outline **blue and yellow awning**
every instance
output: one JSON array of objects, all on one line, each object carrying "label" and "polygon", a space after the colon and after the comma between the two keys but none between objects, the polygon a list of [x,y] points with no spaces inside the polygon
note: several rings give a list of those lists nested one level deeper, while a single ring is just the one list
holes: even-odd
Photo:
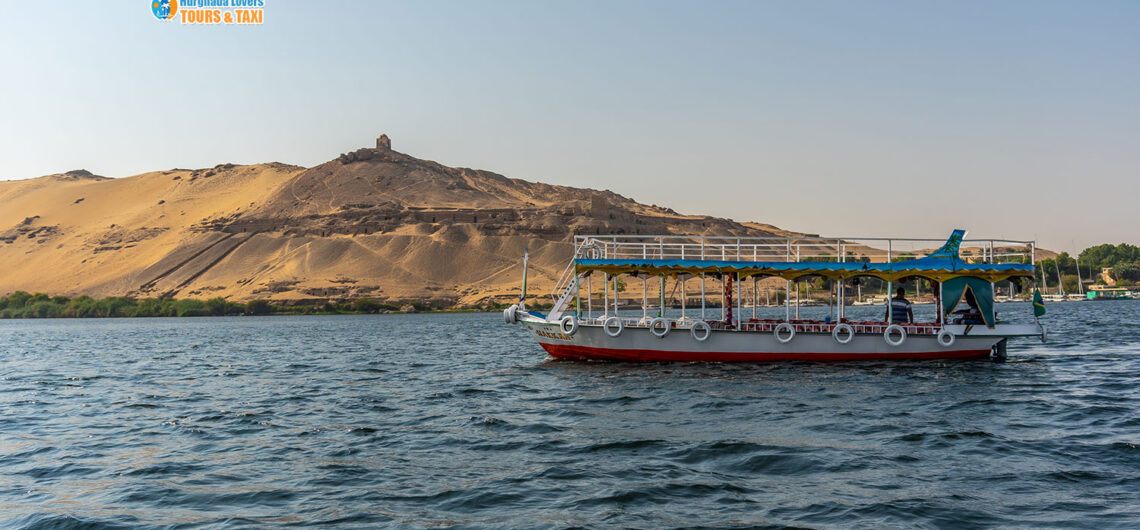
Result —
[{"label": "blue and yellow awning", "polygon": [[959,258],[958,249],[965,232],[956,229],[944,246],[926,257],[890,263],[840,262],[815,262],[739,261],[678,259],[576,259],[575,266],[578,273],[597,271],[613,274],[641,274],[674,276],[680,274],[698,275],[703,274],[737,273],[742,278],[752,276],[771,276],[792,280],[807,276],[819,276],[837,280],[866,276],[892,281],[910,277],[919,277],[940,282],[959,277],[979,278],[991,282],[1002,281],[1017,277],[1033,278],[1034,266],[1030,264],[1003,263],[995,264],[968,263]]}]

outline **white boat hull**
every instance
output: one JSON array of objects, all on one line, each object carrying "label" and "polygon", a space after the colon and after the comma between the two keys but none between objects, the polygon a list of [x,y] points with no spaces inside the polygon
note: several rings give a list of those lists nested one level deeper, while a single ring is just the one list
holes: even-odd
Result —
[{"label": "white boat hull", "polygon": [[[899,345],[890,345],[881,332],[868,332],[885,328],[886,324],[880,326],[856,325],[858,331],[843,345],[832,335],[833,324],[801,325],[790,341],[782,342],[768,329],[712,330],[705,341],[698,341],[684,324],[671,330],[665,337],[657,337],[646,327],[625,327],[617,337],[609,335],[601,325],[580,324],[573,334],[564,333],[557,322],[552,322],[524,313],[519,320],[551,356],[558,358],[593,360],[711,362],[785,361],[793,360],[832,361],[902,359],[963,359],[988,357],[1009,336],[1039,336],[1044,332],[1039,326],[1000,324],[991,330],[983,326],[949,325],[945,326],[955,337],[948,346],[939,341],[936,334],[941,329],[930,325],[908,326],[911,331]],[[891,339],[897,341],[899,337],[896,333]]]}]

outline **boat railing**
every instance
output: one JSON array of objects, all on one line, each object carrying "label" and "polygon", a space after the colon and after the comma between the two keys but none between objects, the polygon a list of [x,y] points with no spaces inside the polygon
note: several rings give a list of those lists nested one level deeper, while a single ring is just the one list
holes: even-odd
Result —
[{"label": "boat railing", "polygon": [[[633,235],[575,236],[575,259],[661,259],[731,261],[769,261],[790,262],[813,261],[858,261],[881,263],[922,257],[939,248],[946,241],[939,239],[894,238],[766,237]],[[972,263],[1035,263],[1035,243],[1031,241],[1003,240],[994,239],[972,240],[962,240],[959,251],[962,259]]]},{"label": "boat railing", "polygon": [[[557,304],[565,291],[571,287],[571,283],[575,276],[574,263],[572,259],[562,271],[556,281],[550,295],[553,303]],[[552,309],[556,311],[562,308],[554,307]]]},{"label": "boat railing", "polygon": [[[703,320],[714,330],[723,330],[745,332],[774,333],[776,328],[786,322],[777,319],[761,319],[757,320],[747,320],[732,326],[718,320]],[[787,321],[797,333],[832,333],[839,322],[829,322],[807,319]],[[931,322],[897,323],[909,335],[936,335],[943,327],[937,323]],[[842,322],[849,325],[856,334],[883,334],[891,324],[879,321],[858,322],[854,321]],[[621,322],[624,329],[649,328],[653,318],[633,317],[617,317]],[[688,330],[702,319],[667,319],[670,328],[674,330]],[[578,324],[588,326],[604,326],[614,315],[580,318]]]}]

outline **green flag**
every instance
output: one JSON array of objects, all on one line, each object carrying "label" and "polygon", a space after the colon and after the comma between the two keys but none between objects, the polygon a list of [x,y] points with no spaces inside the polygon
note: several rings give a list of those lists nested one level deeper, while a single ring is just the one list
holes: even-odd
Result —
[{"label": "green flag", "polygon": [[1039,290],[1035,288],[1033,298],[1033,302],[1034,316],[1039,317],[1044,316],[1046,312],[1044,301]]}]

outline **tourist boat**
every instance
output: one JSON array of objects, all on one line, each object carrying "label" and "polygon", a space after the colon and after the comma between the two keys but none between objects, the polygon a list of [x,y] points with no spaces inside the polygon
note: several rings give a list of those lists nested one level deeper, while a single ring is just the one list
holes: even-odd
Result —
[{"label": "tourist boat", "polygon": [[[551,293],[552,307],[547,315],[526,308],[526,259],[524,255],[523,296],[503,313],[506,323],[523,325],[552,357],[588,360],[714,362],[806,360],[938,359],[1004,357],[1009,337],[1037,337],[1044,341],[1047,333],[1036,316],[1027,324],[999,321],[994,310],[994,283],[1010,281],[1010,285],[1033,282],[1035,243],[1027,241],[965,240],[965,230],[955,230],[942,247],[920,259],[897,250],[906,243],[913,248],[933,248],[942,240],[823,238],[776,238],[681,236],[576,236],[572,260]],[[931,311],[937,314],[925,322],[895,322],[884,304],[884,320],[851,320],[846,315],[851,286],[876,282],[893,292],[893,286],[919,278],[931,282],[940,301]],[[823,278],[830,290],[832,319],[799,318],[799,284],[807,278]],[[783,283],[783,318],[757,318],[758,282]],[[642,315],[617,312],[619,276],[622,286],[641,283]],[[966,321],[953,311],[971,292],[977,309]],[[663,310],[674,297],[679,290],[680,312]],[[720,303],[714,311],[707,302],[711,286]],[[657,314],[649,312],[649,291],[655,291]],[[687,297],[696,290],[700,310]],[[744,305],[750,279],[752,304]],[[959,253],[962,247],[972,248],[964,259]],[[747,318],[745,307],[752,307],[752,316]]]},{"label": "tourist boat", "polygon": [[1090,287],[1086,294],[1088,300],[1104,301],[1105,300],[1129,300],[1140,299],[1140,292],[1134,292],[1126,288],[1103,286],[1097,285]]}]

